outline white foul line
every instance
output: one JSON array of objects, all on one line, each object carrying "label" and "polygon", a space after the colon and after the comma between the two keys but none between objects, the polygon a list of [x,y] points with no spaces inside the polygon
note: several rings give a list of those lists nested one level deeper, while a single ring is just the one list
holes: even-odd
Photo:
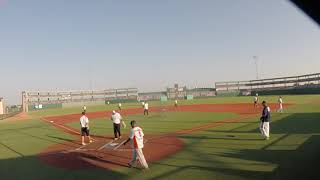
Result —
[{"label": "white foul line", "polygon": [[[70,131],[79,135],[81,134],[79,132],[67,127],[56,123],[51,121],[49,121],[45,119],[43,119],[47,122],[53,124],[62,128],[66,130]],[[91,139],[95,141],[95,139],[91,137]]]}]

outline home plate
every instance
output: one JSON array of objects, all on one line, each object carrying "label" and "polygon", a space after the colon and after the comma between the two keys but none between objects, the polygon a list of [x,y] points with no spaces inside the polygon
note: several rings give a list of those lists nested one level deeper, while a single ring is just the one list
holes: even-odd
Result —
[{"label": "home plate", "polygon": [[118,143],[111,143],[106,146],[108,148],[113,148],[117,146],[118,145],[120,144]]}]

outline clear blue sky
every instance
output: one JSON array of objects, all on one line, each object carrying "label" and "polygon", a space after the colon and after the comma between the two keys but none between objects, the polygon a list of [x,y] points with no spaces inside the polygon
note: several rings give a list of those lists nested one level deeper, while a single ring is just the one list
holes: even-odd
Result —
[{"label": "clear blue sky", "polygon": [[0,46],[1,78],[0,95],[11,103],[18,103],[20,99],[20,92],[24,90],[49,90],[90,89],[90,78],[95,89],[126,87],[137,87],[142,91],[162,90],[176,82],[191,87],[200,87],[213,86],[215,81],[230,80],[246,80],[255,78],[255,66],[252,56],[258,56],[260,77],[265,78],[319,72],[320,62],[320,30],[318,26],[287,0],[267,0],[263,1],[251,0],[161,0],[155,1],[143,0],[99,0],[95,1],[81,0],[0,0]]}]

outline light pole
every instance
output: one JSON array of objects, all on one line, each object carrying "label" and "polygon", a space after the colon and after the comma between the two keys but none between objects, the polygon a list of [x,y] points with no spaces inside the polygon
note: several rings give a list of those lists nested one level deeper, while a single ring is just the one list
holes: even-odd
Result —
[{"label": "light pole", "polygon": [[258,81],[259,77],[258,66],[258,57],[257,56],[253,56],[254,62],[255,62],[256,74],[256,78]]}]

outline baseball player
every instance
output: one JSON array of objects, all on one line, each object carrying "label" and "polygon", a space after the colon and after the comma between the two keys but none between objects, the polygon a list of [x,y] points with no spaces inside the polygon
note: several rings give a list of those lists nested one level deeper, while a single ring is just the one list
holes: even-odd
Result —
[{"label": "baseball player", "polygon": [[254,109],[256,109],[258,105],[259,98],[258,97],[258,93],[257,93],[254,98]]},{"label": "baseball player", "polygon": [[149,169],[148,165],[146,161],[142,150],[144,146],[144,138],[143,140],[144,135],[143,130],[139,127],[137,125],[136,120],[135,122],[134,120],[130,122],[132,128],[130,133],[130,137],[124,142],[124,145],[130,141],[132,142],[133,159],[128,163],[128,165],[130,168],[136,165],[136,163],[138,159],[143,168],[148,169]]},{"label": "baseball player", "polygon": [[87,136],[89,140],[90,143],[93,142],[92,138],[90,137],[89,130],[89,120],[85,114],[87,113],[83,112],[82,111],[82,115],[80,119],[81,131],[81,137],[82,145],[86,145],[85,141],[84,143],[85,136]]},{"label": "baseball player", "polygon": [[276,111],[282,113],[283,111],[283,101],[281,96],[280,95],[278,101],[279,107],[280,108]]},{"label": "baseball player", "polygon": [[83,112],[87,112],[86,111],[87,108],[85,104],[83,107]]},{"label": "baseball player", "polygon": [[121,111],[122,104],[120,103],[119,102],[118,107],[119,111]]},{"label": "baseball player", "polygon": [[148,114],[146,115],[150,114],[149,113],[148,109],[149,110],[148,102],[145,102],[144,107],[144,115]]},{"label": "baseball player", "polygon": [[177,109],[178,105],[178,100],[176,99],[174,103],[174,105]]},{"label": "baseball player", "polygon": [[145,102],[143,102],[141,103],[143,108],[144,108]]},{"label": "baseball player", "polygon": [[119,113],[114,110],[112,112],[111,119],[112,123],[113,121],[114,135],[114,140],[118,140],[118,138],[121,138],[121,123],[124,124],[124,128],[125,126],[125,125],[123,121],[122,122],[122,118],[120,114],[121,113]]},{"label": "baseball player", "polygon": [[267,140],[268,140],[270,136],[269,135],[269,131],[270,129],[269,124],[271,116],[270,113],[270,109],[267,105],[266,101],[264,101],[262,102],[263,108],[262,115],[260,119],[261,123],[260,121],[260,131],[263,137]]}]

